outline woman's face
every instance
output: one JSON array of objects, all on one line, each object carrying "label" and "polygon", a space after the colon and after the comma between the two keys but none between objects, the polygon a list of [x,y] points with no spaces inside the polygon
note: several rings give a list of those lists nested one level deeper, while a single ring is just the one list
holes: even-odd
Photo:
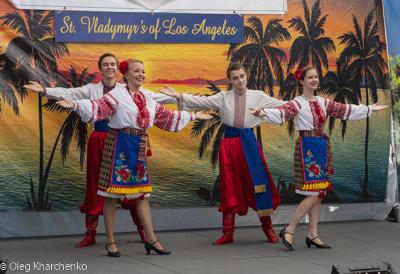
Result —
[{"label": "woman's face", "polygon": [[128,84],[132,85],[133,86],[139,86],[143,85],[145,78],[145,72],[143,64],[138,62],[133,62],[129,64],[129,66],[128,70],[125,74]]},{"label": "woman's face", "polygon": [[308,70],[304,78],[305,79],[300,81],[300,83],[303,85],[304,89],[310,90],[314,90],[318,88],[318,85],[319,81],[317,72],[313,69],[309,70]]}]

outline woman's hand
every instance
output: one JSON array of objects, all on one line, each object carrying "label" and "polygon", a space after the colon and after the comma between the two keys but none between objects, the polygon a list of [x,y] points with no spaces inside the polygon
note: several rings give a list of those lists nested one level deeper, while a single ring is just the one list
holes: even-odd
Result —
[{"label": "woman's hand", "polygon": [[374,103],[371,107],[373,112],[374,111],[378,111],[388,108],[388,106],[386,105],[381,105],[379,106],[377,102],[375,105]]},{"label": "woman's hand", "polygon": [[213,116],[207,114],[203,114],[200,110],[199,112],[196,112],[195,115],[195,119],[198,120],[208,120],[213,118]]},{"label": "woman's hand", "polygon": [[158,91],[162,93],[171,97],[173,97],[177,99],[179,99],[180,95],[178,92],[177,92],[172,88],[166,85],[165,84],[166,89],[159,89]]},{"label": "woman's hand", "polygon": [[44,91],[43,87],[41,87],[39,83],[31,81],[28,82],[31,84],[27,85],[23,85],[24,88],[34,91],[34,92],[43,93]]},{"label": "woman's hand", "polygon": [[75,104],[70,101],[67,99],[61,96],[61,101],[57,101],[56,104],[60,105],[62,107],[69,109],[73,109],[75,108]]},{"label": "woman's hand", "polygon": [[264,117],[265,115],[260,109],[252,108],[248,108],[252,111],[251,114],[257,117]]}]

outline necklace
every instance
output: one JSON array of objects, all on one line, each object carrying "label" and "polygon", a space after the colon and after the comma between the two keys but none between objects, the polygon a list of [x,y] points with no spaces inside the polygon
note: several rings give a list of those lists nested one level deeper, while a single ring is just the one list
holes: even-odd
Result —
[{"label": "necklace", "polygon": [[139,94],[133,93],[126,85],[126,88],[130,94],[132,98],[137,106],[139,110],[139,112],[142,118],[145,118],[146,116],[145,108],[146,106],[146,99],[144,95],[139,91]]}]

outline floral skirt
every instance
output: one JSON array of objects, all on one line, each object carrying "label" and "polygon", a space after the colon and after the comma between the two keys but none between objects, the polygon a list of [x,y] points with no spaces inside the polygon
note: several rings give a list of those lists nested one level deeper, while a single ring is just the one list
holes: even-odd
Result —
[{"label": "floral skirt", "polygon": [[140,197],[149,197],[152,189],[148,174],[146,158],[141,151],[145,151],[148,138],[144,131],[133,129],[110,129],[107,135],[104,146],[102,162],[100,170],[100,174],[98,188],[98,194],[102,196],[113,198],[126,198],[130,199]]},{"label": "floral skirt", "polygon": [[326,194],[326,191],[332,191],[331,176],[333,173],[333,161],[331,153],[329,137],[321,131],[313,131],[300,131],[300,137],[308,137],[325,138],[327,147],[327,169],[326,167],[327,175],[327,181],[328,183],[316,185],[311,188],[304,183],[303,174],[303,167],[301,158],[300,145],[300,138],[297,139],[296,142],[294,154],[294,162],[295,184],[295,189],[296,193],[303,195],[317,195],[321,198],[324,198]]}]

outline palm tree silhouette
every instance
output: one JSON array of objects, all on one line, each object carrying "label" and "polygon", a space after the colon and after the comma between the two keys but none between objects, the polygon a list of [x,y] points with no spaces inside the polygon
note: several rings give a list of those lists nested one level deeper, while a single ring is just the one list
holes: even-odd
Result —
[{"label": "palm tree silhouette", "polygon": [[[375,103],[378,101],[377,90],[377,80],[380,81],[383,79],[383,70],[388,67],[385,60],[382,56],[386,48],[386,44],[380,40],[378,32],[378,24],[376,20],[373,25],[373,21],[375,16],[375,9],[372,9],[368,14],[364,22],[364,31],[362,31],[357,19],[353,14],[353,22],[354,30],[344,34],[337,39],[341,40],[340,44],[344,44],[346,47],[340,55],[339,60],[342,63],[350,63],[349,68],[348,68],[355,76],[355,78],[360,85],[364,82],[366,89],[366,105],[369,105],[369,96],[371,96],[372,102]],[[364,180],[362,184],[362,194],[361,196],[363,201],[370,201],[368,189],[368,153],[369,131],[369,118],[367,118],[366,123],[365,156],[365,169]]]},{"label": "palm tree silhouette", "polygon": [[[16,96],[14,91],[13,86],[18,86],[18,81],[14,75],[18,73],[15,72],[15,68],[13,68],[8,60],[8,57],[5,53],[0,55],[0,92],[1,96],[6,103],[13,108],[13,111],[15,115],[19,116],[19,111],[18,100]],[[0,101],[0,115],[2,114],[1,103],[1,98]],[[20,94],[22,98],[24,94]],[[21,89],[16,89],[19,90]]]},{"label": "palm tree silhouette", "polygon": [[[56,100],[48,100],[48,102],[42,106],[48,111],[60,113],[69,113],[58,134],[45,172],[45,178],[46,180],[50,169],[52,159],[60,137],[61,137],[61,145],[60,152],[63,163],[64,163],[69,152],[69,147],[75,133],[75,138],[78,142],[77,147],[80,153],[80,165],[82,169],[85,159],[86,146],[88,138],[88,124],[81,121],[81,118],[74,112],[68,109],[65,109],[56,104]],[[70,79],[67,80],[72,84],[62,81],[56,83],[55,87],[70,88],[82,87],[83,86],[93,82],[97,73],[88,74],[88,67],[83,70],[79,76],[78,75],[75,68],[72,64],[70,70]]]},{"label": "palm tree silhouette", "polygon": [[[55,43],[51,24],[53,19],[53,12],[50,12],[45,15],[45,11],[35,10],[24,10],[24,19],[19,12],[15,11],[8,13],[0,18],[3,22],[2,25],[7,25],[10,29],[23,36],[15,38],[9,42],[7,49],[8,59],[12,68],[19,66],[24,74],[19,85],[27,84],[29,79],[44,83],[45,86],[50,86],[50,76],[54,77],[58,77],[58,68],[56,58],[61,58],[70,53],[65,43]],[[43,171],[43,135],[42,112],[42,98],[38,94],[39,126],[39,141],[40,145],[39,168],[39,188],[36,206],[36,210],[42,210],[47,211],[50,209],[46,206],[47,200],[44,196],[46,184]],[[26,90],[22,93],[26,94]]]},{"label": "palm tree silhouette", "polygon": [[[244,26],[244,40],[245,44],[242,46],[238,43],[232,43],[229,48],[227,56],[231,63],[239,63],[244,66],[248,75],[248,82],[247,87],[250,89],[266,91],[267,87],[269,95],[274,96],[273,85],[274,87],[274,76],[281,87],[284,81],[284,73],[281,62],[286,60],[286,53],[281,49],[273,47],[274,43],[279,46],[280,42],[291,40],[291,34],[281,24],[282,19],[273,18],[269,20],[267,25],[264,30],[262,22],[258,17],[252,16],[246,20],[251,26]],[[261,130],[259,125],[256,131],[258,141],[262,147]]]},{"label": "palm tree silhouette", "polygon": [[266,91],[268,87],[268,93],[274,97],[273,85],[274,75],[279,84],[283,85],[284,72],[282,68],[281,62],[286,60],[286,55],[284,51],[278,48],[273,47],[274,43],[279,46],[280,42],[291,40],[291,34],[281,24],[282,19],[272,18],[268,23],[264,30],[262,22],[258,17],[253,16],[247,19],[250,26],[244,26],[244,37],[245,45],[237,44],[231,44],[228,51],[228,60],[232,63],[236,62],[242,64],[248,72],[248,88],[256,90]]},{"label": "palm tree silhouette", "polygon": [[317,71],[319,78],[322,79],[322,65],[327,71],[329,68],[327,54],[336,51],[334,43],[332,39],[328,37],[322,37],[325,33],[324,26],[328,15],[324,15],[321,19],[322,11],[320,6],[321,0],[316,0],[311,11],[311,16],[307,5],[306,0],[303,0],[304,18],[305,22],[300,16],[295,17],[287,22],[290,23],[289,28],[293,28],[302,34],[294,40],[290,50],[290,59],[288,65],[288,72],[294,68],[298,62],[297,68],[302,68],[311,64]]},{"label": "palm tree silhouette", "polygon": [[[348,63],[342,64],[336,59],[336,73],[328,71],[322,80],[322,83],[320,87],[317,92],[322,95],[334,96],[333,102],[334,101],[344,104],[358,104],[361,99],[361,92],[359,84],[353,77],[349,67]],[[332,117],[329,117],[329,135],[331,135],[334,128],[335,123],[336,119]],[[342,141],[346,133],[347,124],[347,120],[341,120],[342,136]]]}]

